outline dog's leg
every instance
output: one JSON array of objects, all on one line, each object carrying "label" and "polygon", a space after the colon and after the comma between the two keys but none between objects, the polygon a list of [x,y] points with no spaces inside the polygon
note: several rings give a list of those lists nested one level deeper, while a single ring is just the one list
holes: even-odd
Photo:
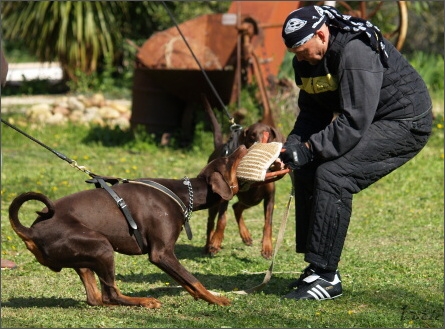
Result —
[{"label": "dog's leg", "polygon": [[159,247],[152,245],[149,255],[150,262],[151,262],[169,275],[185,289],[196,299],[202,299],[212,304],[216,304],[222,306],[230,304],[230,300],[222,296],[216,296],[211,293],[190,273],[180,264],[173,251],[174,245],[170,246],[166,246],[163,244]]},{"label": "dog's leg", "polygon": [[208,210],[207,226],[206,235],[206,243],[204,248],[204,252],[207,253],[211,253],[210,251],[211,239],[213,235],[215,227],[215,219],[217,215],[219,205],[216,206],[212,207],[211,206]]},{"label": "dog's leg", "polygon": [[136,306],[140,306],[151,309],[156,308],[160,308],[161,304],[158,300],[152,297],[132,297],[124,295],[120,292],[115,283],[113,279],[113,284],[110,284],[101,278],[100,278],[102,289],[104,304],[107,305],[119,305]]},{"label": "dog's leg", "polygon": [[[69,263],[76,271],[80,277],[84,285],[87,296],[87,303],[91,305],[117,305],[140,306],[148,308],[158,308],[162,305],[157,299],[146,297],[131,297],[121,294],[115,283],[115,275],[114,250],[108,239],[98,232],[86,229],[83,225],[70,224],[72,225],[64,231],[64,245],[69,245],[70,249],[78,252],[69,256],[68,252],[63,253],[59,252],[60,262]],[[96,281],[93,272],[97,274],[101,285],[102,297],[99,302],[100,293],[96,285]]]},{"label": "dog's leg", "polygon": [[99,289],[98,289],[95,277],[94,272],[87,268],[75,268],[75,270],[79,276],[85,288],[87,296],[87,304],[93,306],[98,306],[103,305],[102,299],[102,295]]},{"label": "dog's leg", "polygon": [[97,265],[94,269],[99,278],[102,291],[102,300],[105,305],[116,305],[139,306],[151,309],[154,308],[161,308],[161,303],[157,299],[150,297],[132,297],[124,295],[119,291],[115,282],[114,266],[114,252],[111,248],[112,253],[106,253],[99,259],[97,259]]},{"label": "dog's leg", "polygon": [[227,215],[228,201],[223,201],[225,202],[220,203],[218,209],[218,216],[216,228],[214,232],[210,234],[210,242],[208,243],[206,248],[212,256],[216,255],[221,249],[222,242],[224,238],[224,233],[227,221]]},{"label": "dog's leg", "polygon": [[244,221],[243,214],[244,210],[248,209],[249,207],[244,205],[239,201],[232,205],[234,212],[236,221],[237,221],[240,236],[241,236],[243,243],[249,246],[253,245],[253,239],[252,241],[251,235]]},{"label": "dog's leg", "polygon": [[263,233],[262,246],[261,255],[266,259],[271,259],[273,254],[272,241],[272,222],[274,207],[274,200],[275,192],[267,194],[263,202],[264,213],[265,223],[264,221]]}]

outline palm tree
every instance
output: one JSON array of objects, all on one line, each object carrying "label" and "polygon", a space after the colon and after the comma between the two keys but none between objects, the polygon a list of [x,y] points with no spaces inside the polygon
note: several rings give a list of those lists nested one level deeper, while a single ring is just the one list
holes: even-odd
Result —
[{"label": "palm tree", "polygon": [[[2,17],[3,38],[8,41],[20,40],[25,44],[30,53],[34,54],[41,61],[56,61],[60,62],[66,78],[76,81],[79,73],[90,74],[97,71],[106,58],[114,60],[122,56],[122,51],[125,38],[143,40],[149,37],[153,32],[172,26],[172,22],[160,1],[2,1],[1,13]],[[222,12],[227,10],[229,2],[165,1],[177,17],[179,22],[201,14],[217,11]]]},{"label": "palm tree", "polygon": [[2,13],[3,37],[7,40],[23,40],[30,52],[36,55],[40,61],[59,61],[66,76],[71,79],[76,79],[76,71],[79,70],[84,73],[89,74],[97,70],[99,62],[106,56],[114,57],[122,43],[123,37],[121,23],[124,19],[128,19],[128,2],[100,1],[28,1],[26,2],[3,2]]}]

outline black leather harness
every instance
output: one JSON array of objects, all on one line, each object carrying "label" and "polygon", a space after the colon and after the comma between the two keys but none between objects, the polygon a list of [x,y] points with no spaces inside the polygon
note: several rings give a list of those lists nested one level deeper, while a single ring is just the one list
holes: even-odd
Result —
[{"label": "black leather harness", "polygon": [[141,250],[144,251],[144,246],[142,237],[138,229],[138,227],[131,214],[126,203],[108,184],[109,183],[113,185],[120,183],[130,183],[147,185],[164,193],[173,199],[181,208],[184,213],[184,226],[188,239],[192,240],[192,234],[189,222],[192,213],[193,205],[193,192],[191,183],[187,177],[184,177],[184,184],[188,187],[190,200],[188,209],[184,204],[180,198],[172,191],[163,185],[150,180],[142,180],[138,181],[118,178],[95,176],[85,182],[90,183],[94,183],[97,188],[104,188],[116,202],[126,219],[132,231]]}]

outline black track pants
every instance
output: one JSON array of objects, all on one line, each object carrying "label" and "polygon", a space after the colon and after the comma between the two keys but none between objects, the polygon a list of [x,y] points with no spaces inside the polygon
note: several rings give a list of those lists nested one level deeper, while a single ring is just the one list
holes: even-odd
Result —
[{"label": "black track pants", "polygon": [[431,113],[417,121],[378,121],[373,123],[360,141],[351,151],[336,159],[322,163],[314,163],[294,171],[295,200],[296,204],[296,252],[305,253],[305,261],[325,269],[333,270],[337,268],[346,237],[352,210],[352,195],[366,188],[378,180],[404,164],[418,153],[426,143],[431,132],[432,118]]}]

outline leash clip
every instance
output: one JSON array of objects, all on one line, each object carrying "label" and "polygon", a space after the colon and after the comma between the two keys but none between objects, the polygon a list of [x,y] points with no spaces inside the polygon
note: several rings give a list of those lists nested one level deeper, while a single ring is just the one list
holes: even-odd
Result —
[{"label": "leash clip", "polygon": [[241,125],[233,123],[230,127],[230,129],[233,133],[235,130],[235,132],[243,129]]}]

